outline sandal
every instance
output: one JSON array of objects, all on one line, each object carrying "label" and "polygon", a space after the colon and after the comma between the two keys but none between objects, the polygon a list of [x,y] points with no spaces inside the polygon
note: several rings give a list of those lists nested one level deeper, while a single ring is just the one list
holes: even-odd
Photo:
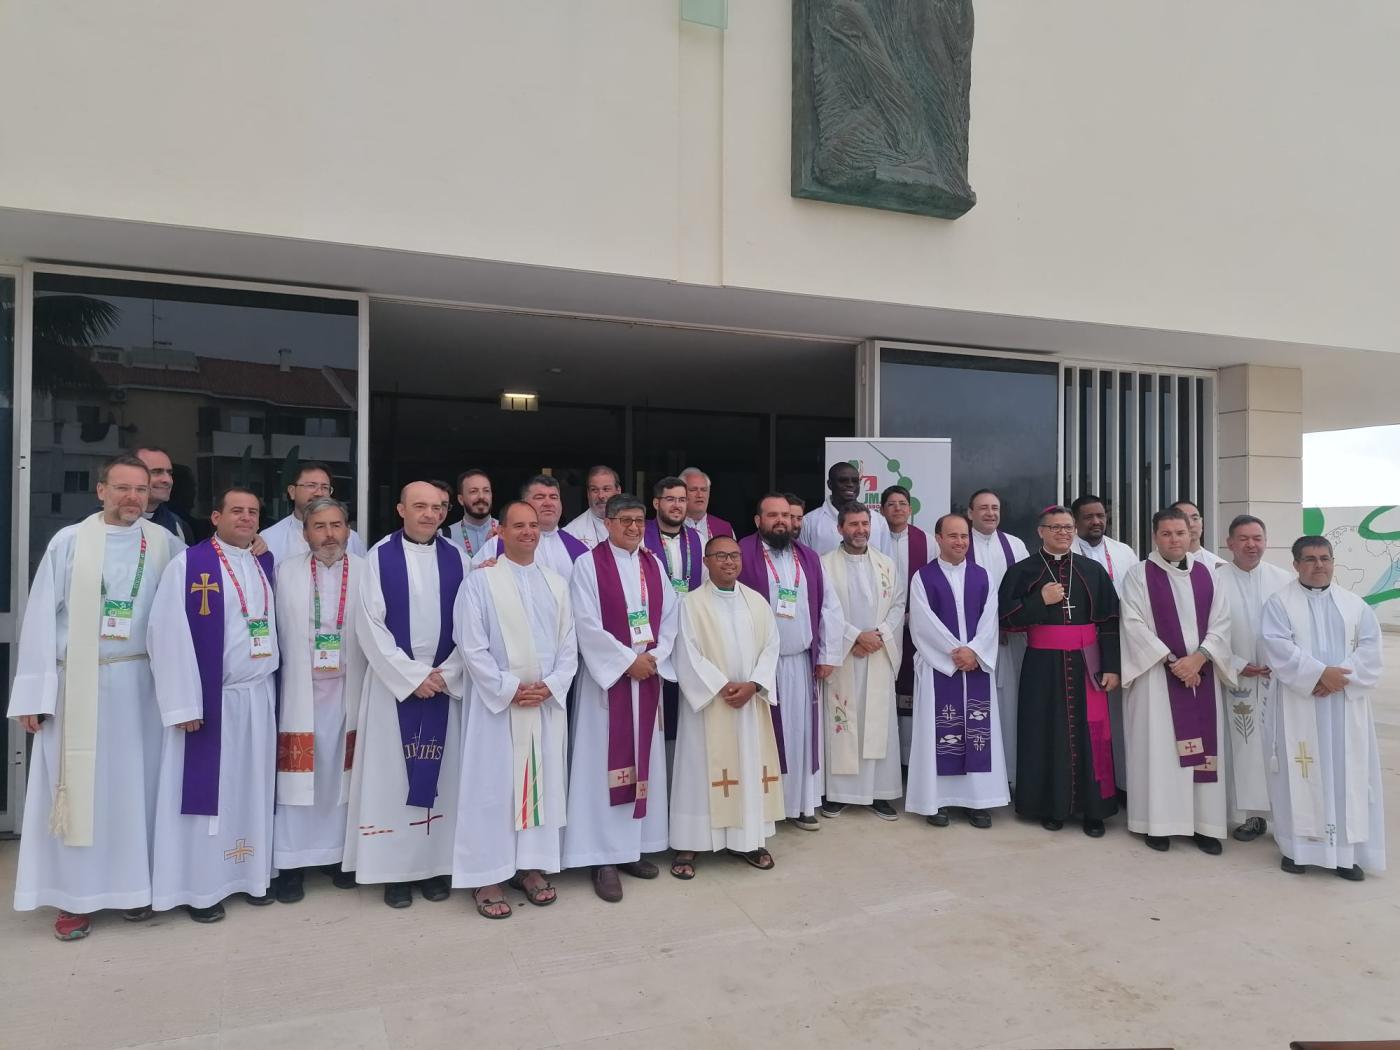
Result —
[{"label": "sandal", "polygon": [[[695,859],[693,855],[688,859],[682,859],[678,858],[674,859],[670,867],[670,872],[673,877],[685,881],[693,879],[696,873],[695,868]],[[677,869],[688,869],[687,873]]]},{"label": "sandal", "polygon": [[[513,913],[504,897],[484,900],[477,894],[481,891],[473,891],[473,897],[478,913],[485,918],[495,920],[510,918]],[[506,905],[505,913],[493,914],[487,911],[487,908],[498,905]]]},{"label": "sandal", "polygon": [[747,853],[733,850],[727,850],[731,855],[743,860],[750,865],[760,870],[770,870],[775,866],[775,862],[770,852],[765,848],[761,848]]},{"label": "sandal", "polygon": [[[525,894],[527,901],[534,906],[546,906],[553,903],[557,900],[557,892],[551,883],[545,880],[543,885],[532,890],[526,885],[524,875],[517,874],[508,881],[509,886]],[[541,899],[547,892],[555,895]],[[544,875],[540,872],[540,878],[544,879]]]}]

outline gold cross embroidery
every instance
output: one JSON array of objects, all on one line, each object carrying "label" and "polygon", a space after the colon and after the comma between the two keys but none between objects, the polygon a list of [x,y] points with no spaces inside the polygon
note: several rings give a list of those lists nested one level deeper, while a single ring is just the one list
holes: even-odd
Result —
[{"label": "gold cross embroidery", "polygon": [[200,573],[200,582],[190,584],[190,594],[199,593],[201,597],[201,604],[198,615],[203,616],[211,615],[208,596],[210,591],[220,592],[220,585],[216,582],[210,582],[210,573]]},{"label": "gold cross embroidery", "polygon": [[769,794],[769,784],[777,781],[781,778],[776,774],[770,775],[769,768],[766,764],[763,767],[763,775],[761,779],[764,793]]},{"label": "gold cross embroidery", "polygon": [[1304,779],[1308,779],[1310,767],[1315,760],[1315,758],[1309,755],[1306,741],[1300,741],[1298,745],[1298,753],[1293,760],[1300,766],[1301,774]]}]

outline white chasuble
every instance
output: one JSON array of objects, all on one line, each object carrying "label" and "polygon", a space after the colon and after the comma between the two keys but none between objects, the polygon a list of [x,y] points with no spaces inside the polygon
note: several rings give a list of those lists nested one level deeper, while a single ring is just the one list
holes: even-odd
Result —
[{"label": "white chasuble", "polygon": [[[971,638],[967,636],[965,597],[967,562],[954,566],[937,557],[933,563],[948,581],[955,600],[957,631],[952,633],[932,609],[921,573],[913,578],[909,600],[910,633],[915,649],[914,733],[909,766],[905,810],[930,816],[946,806],[985,810],[1007,805],[1010,801],[995,671],[998,658],[1006,651],[1000,647],[997,590],[991,587]],[[951,656],[952,650],[965,645],[976,654],[980,668],[991,675],[990,732],[991,767],[988,771],[939,776],[937,772],[938,738],[934,673],[952,675],[957,670]],[[963,679],[964,705],[967,701],[967,682]]]},{"label": "white chasuble", "polygon": [[1164,561],[1155,550],[1145,562],[1130,568],[1121,585],[1121,643],[1128,787],[1128,824],[1130,831],[1153,836],[1188,836],[1198,833],[1221,840],[1227,833],[1225,785],[1218,760],[1215,764],[1215,780],[1196,780],[1198,766],[1182,765],[1167,678],[1171,673],[1163,661],[1171,652],[1160,636],[1149,598],[1146,571],[1149,563],[1162,569],[1169,579],[1185,648],[1184,656],[1204,649],[1215,680],[1199,694],[1212,705],[1217,749],[1228,747],[1224,728],[1222,690],[1235,682],[1231,662],[1229,605],[1223,588],[1215,581],[1207,623],[1198,624],[1191,575],[1194,557],[1188,554],[1186,570]]},{"label": "white chasuble", "polygon": [[[138,908],[151,903],[150,860],[162,727],[146,650],[147,626],[163,568],[184,544],[159,526],[110,526],[97,519],[66,527],[51,540],[36,573],[25,610],[8,716],[38,715],[43,719],[33,741],[15,887],[16,910],[50,906],[80,915],[106,908]],[[129,632],[127,638],[101,638],[102,604],[90,602],[81,632],[87,636],[93,685],[83,693],[90,701],[86,731],[69,737],[70,660],[75,646],[73,595],[80,532],[95,574],[88,584],[94,596],[132,602]],[[55,831],[54,806],[68,751],[76,743],[85,749],[86,776],[69,779],[68,820]],[[132,599],[143,534],[148,548],[140,585]],[[71,841],[82,826],[88,831],[83,845]],[[73,819],[85,806],[87,817]]]},{"label": "white chasuble", "polygon": [[1238,825],[1251,816],[1267,817],[1270,811],[1266,770],[1267,746],[1264,727],[1269,723],[1268,710],[1276,687],[1271,676],[1242,676],[1245,665],[1268,666],[1262,653],[1261,620],[1264,602],[1294,579],[1287,571],[1264,561],[1248,572],[1228,562],[1215,568],[1217,585],[1224,589],[1229,603],[1231,623],[1232,669],[1238,681],[1226,691],[1225,716],[1230,748],[1221,755],[1226,760],[1227,796],[1230,820]]},{"label": "white chasuble", "polygon": [[[343,858],[349,788],[358,709],[366,668],[355,625],[355,613],[365,561],[350,553],[328,566],[317,562],[313,592],[310,551],[279,562],[276,601],[281,662],[277,778],[277,806],[274,818],[274,867],[284,869],[336,864]],[[346,593],[343,614],[341,608],[342,582]]]},{"label": "white chasuble", "polygon": [[[671,804],[670,843],[673,849],[690,851],[733,850],[747,853],[761,847],[785,814],[780,763],[772,717],[779,647],[778,625],[762,595],[741,584],[726,592],[709,583],[682,599],[674,661],[681,694]],[[759,690],[740,709],[731,708],[718,694],[730,682],[757,684]]]},{"label": "white chasuble", "polygon": [[343,869],[354,870],[361,884],[413,882],[451,873],[460,764],[466,672],[460,650],[454,647],[441,666],[449,697],[448,724],[438,775],[436,800],[429,808],[408,805],[409,784],[397,707],[400,700],[411,696],[433,669],[441,624],[439,575],[435,545],[403,541],[408,583],[411,657],[398,646],[386,622],[386,606],[380,574],[378,549],[385,543],[400,541],[396,532],[375,545],[366,558],[355,627],[368,665],[358,711],[354,761],[351,773]]},{"label": "white chasuble", "polygon": [[[824,685],[826,798],[836,802],[867,805],[875,800],[899,798],[903,790],[894,691],[900,661],[907,583],[897,572],[892,559],[869,547],[864,555],[852,555],[839,548],[821,559],[843,609],[842,663]],[[867,630],[877,631],[885,645],[869,657],[856,653],[853,648],[858,635]]]},{"label": "white chasuble", "polygon": [[[1381,678],[1381,633],[1374,611],[1359,597],[1334,585],[1324,590],[1307,589],[1295,580],[1265,603],[1262,619],[1263,651],[1278,683],[1278,693],[1270,707],[1268,776],[1275,838],[1283,854],[1299,864],[1346,868],[1359,863],[1366,871],[1385,871],[1384,810],[1381,767],[1370,696]],[[1350,668],[1347,689],[1320,698],[1311,694],[1323,670],[1329,666]]]},{"label": "white chasuble", "polygon": [[[456,640],[467,669],[469,694],[451,884],[472,889],[498,884],[524,870],[560,871],[561,832],[566,818],[566,701],[577,667],[578,653],[567,583],[555,572],[539,564],[521,566],[503,557],[489,568],[471,573],[461,591],[455,620]],[[519,686],[543,682],[551,693],[541,706],[525,707],[512,703]]]},{"label": "white chasuble", "polygon": [[186,609],[186,551],[172,560],[163,574],[149,625],[147,641],[164,730],[157,800],[152,883],[154,908],[159,911],[181,906],[210,907],[235,893],[265,894],[271,876],[276,753],[275,682],[279,656],[251,657],[250,632],[240,610],[237,588],[241,587],[252,619],[270,618],[270,637],[277,638],[275,604],[265,600],[257,562],[248,550],[223,545],[228,567],[220,566],[224,628],[217,816],[183,814],[185,747],[190,734],[177,725],[205,718],[200,677]]}]

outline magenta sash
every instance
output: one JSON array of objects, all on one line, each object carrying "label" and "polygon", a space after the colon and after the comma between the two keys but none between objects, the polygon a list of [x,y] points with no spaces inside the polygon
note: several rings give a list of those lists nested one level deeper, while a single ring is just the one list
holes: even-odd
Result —
[{"label": "magenta sash", "polygon": [[[1196,689],[1187,688],[1165,665],[1159,668],[1167,683],[1179,763],[1183,767],[1193,767],[1193,782],[1215,782],[1218,778],[1218,744],[1216,720],[1215,684],[1212,665],[1208,659],[1200,671],[1201,683]],[[1146,585],[1157,636],[1171,651],[1173,659],[1179,659],[1188,654],[1170,577],[1163,568],[1150,560],[1146,564]],[[1203,639],[1207,629],[1214,590],[1212,574],[1202,561],[1192,564],[1190,575],[1198,634]]]},{"label": "magenta sash", "polygon": [[1112,747],[1112,735],[1107,694],[1100,687],[1096,679],[1099,668],[1098,633],[1095,624],[1079,625],[1032,625],[1027,629],[1028,647],[1032,649],[1063,651],[1081,650],[1085,659],[1086,724],[1095,779],[1099,785],[1102,799],[1114,797],[1116,792]]},{"label": "magenta sash", "polygon": [[[634,803],[633,817],[638,820],[646,816],[652,739],[661,695],[661,678],[658,674],[638,683],[638,725],[634,731],[631,688],[634,681],[624,672],[608,690],[609,730],[607,779],[611,807]],[[591,553],[597,577],[601,616],[604,629],[623,646],[632,649],[626,596],[610,543],[604,542],[594,547]],[[638,549],[647,590],[648,617],[652,638],[645,651],[655,649],[659,638],[666,583],[657,560],[643,548]]]}]

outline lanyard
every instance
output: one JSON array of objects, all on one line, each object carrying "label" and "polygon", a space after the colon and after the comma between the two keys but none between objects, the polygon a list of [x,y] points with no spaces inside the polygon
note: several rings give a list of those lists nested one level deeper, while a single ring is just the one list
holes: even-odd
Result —
[{"label": "lanyard", "polygon": [[[240,606],[240,611],[245,621],[249,619],[249,610],[244,591],[225,554],[222,547],[216,538],[211,538],[211,543],[231,581],[236,591]],[[263,616],[266,617],[270,606],[270,600],[266,578],[262,571],[261,567],[254,558],[255,567],[262,585],[264,600]]]},{"label": "lanyard", "polygon": [[[765,561],[772,574],[775,583],[781,588],[782,584],[779,574],[766,546],[762,548]],[[798,590],[801,584],[801,561],[794,549],[793,555],[795,574],[793,589]]]},{"label": "lanyard", "polygon": [[661,533],[658,526],[658,532],[661,538],[662,555],[666,565],[667,574],[674,580],[679,579],[688,581],[690,576],[690,566],[688,537],[683,528],[675,537],[680,546],[681,573],[679,577],[671,575],[671,568],[666,544],[667,534]]},{"label": "lanyard", "polygon": [[[473,557],[476,553],[468,535],[466,523],[466,518],[464,517],[461,524],[462,536],[464,547],[469,558]],[[496,523],[494,519],[488,518],[488,526]]]},{"label": "lanyard", "polygon": [[[144,530],[141,533],[139,557],[138,562],[132,584],[130,599],[134,606],[143,577],[148,545]],[[104,579],[101,584],[101,593],[105,598],[107,591]]]},{"label": "lanyard", "polygon": [[639,569],[640,589],[641,607],[649,612],[647,584],[644,569],[643,559],[646,555],[642,553],[642,549],[637,550],[637,558]]},{"label": "lanyard", "polygon": [[[348,584],[349,559],[347,555],[342,558],[342,573],[335,631],[338,635],[343,629]],[[311,560],[311,576],[314,604],[315,627],[317,633],[322,633],[322,626],[321,603],[318,584],[317,559],[313,556]]]}]

